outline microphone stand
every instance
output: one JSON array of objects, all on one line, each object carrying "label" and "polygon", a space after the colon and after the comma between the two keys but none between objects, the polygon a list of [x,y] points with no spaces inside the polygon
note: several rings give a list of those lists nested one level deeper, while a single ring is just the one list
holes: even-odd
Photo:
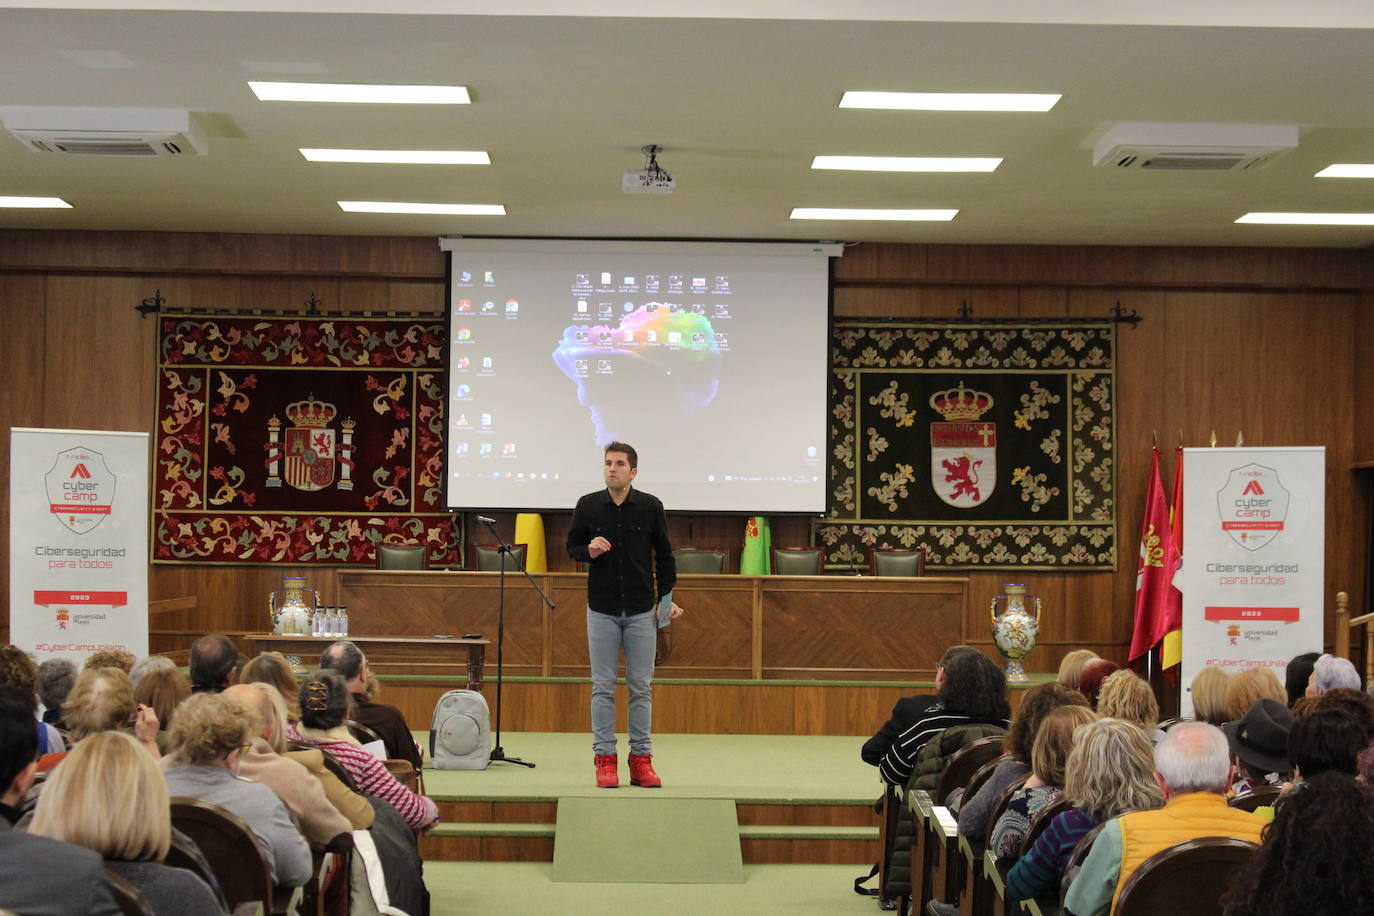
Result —
[{"label": "microphone stand", "polygon": [[[498,584],[497,686],[495,734],[495,744],[489,756],[489,762],[506,762],[534,769],[537,764],[514,757],[507,757],[501,744],[504,626],[504,602],[506,559],[513,551],[512,547],[503,541],[496,529],[494,520],[484,518],[480,520],[486,524],[492,535],[496,539],[501,563]],[[554,610],[554,603],[540,588],[528,571],[522,568],[521,571],[550,610]]]}]

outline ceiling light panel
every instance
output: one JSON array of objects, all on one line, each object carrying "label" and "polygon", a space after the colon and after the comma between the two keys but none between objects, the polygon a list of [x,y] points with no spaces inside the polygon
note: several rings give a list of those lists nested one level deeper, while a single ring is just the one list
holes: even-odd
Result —
[{"label": "ceiling light panel", "polygon": [[490,165],[490,156],[484,151],[432,150],[383,150],[300,148],[301,154],[309,161],[318,162],[468,165]]},{"label": "ceiling light panel", "polygon": [[1374,164],[1346,163],[1331,164],[1324,169],[1316,173],[1314,177],[1323,178],[1374,178]]},{"label": "ceiling light panel", "polygon": [[354,201],[337,201],[338,205],[346,212],[442,215],[486,215],[505,216],[506,212],[503,205],[429,203],[417,202]]},{"label": "ceiling light panel", "polygon": [[461,86],[351,84],[249,81],[248,86],[261,101],[324,102],[388,104],[469,104],[471,100],[467,88]]},{"label": "ceiling light panel", "polygon": [[845,208],[803,208],[799,207],[792,210],[790,219],[885,221],[950,221],[960,212],[956,209],[867,209]]},{"label": "ceiling light panel", "polygon": [[72,205],[58,197],[6,196],[0,195],[0,208],[20,208],[29,209],[52,208],[72,208]]},{"label": "ceiling light panel", "polygon": [[954,157],[893,157],[871,156],[814,156],[812,169],[871,171],[914,172],[992,172],[1002,163],[1002,158]]},{"label": "ceiling light panel", "polygon": [[1340,212],[1250,212],[1239,218],[1234,222],[1248,224],[1293,225],[1356,226],[1367,226],[1374,225],[1374,213]]},{"label": "ceiling light panel", "polygon": [[845,91],[838,107],[845,108],[941,111],[1022,112],[1047,112],[1063,97],[1059,94],[1013,93],[951,93],[852,91]]}]

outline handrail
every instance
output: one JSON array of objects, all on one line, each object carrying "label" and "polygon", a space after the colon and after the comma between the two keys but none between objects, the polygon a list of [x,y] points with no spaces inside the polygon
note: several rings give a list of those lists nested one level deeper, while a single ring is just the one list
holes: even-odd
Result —
[{"label": "handrail", "polygon": [[1364,627],[1364,680],[1367,685],[1374,676],[1374,612],[1366,613],[1354,618],[1349,617],[1349,595],[1343,591],[1336,594],[1336,655],[1349,659],[1351,655],[1351,631],[1358,627]]}]

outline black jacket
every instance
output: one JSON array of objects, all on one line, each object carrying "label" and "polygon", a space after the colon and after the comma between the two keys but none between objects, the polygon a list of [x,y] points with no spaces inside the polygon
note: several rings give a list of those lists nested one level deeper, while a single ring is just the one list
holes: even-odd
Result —
[{"label": "black jacket", "polygon": [[[675,561],[666,531],[666,520],[662,504],[656,497],[631,487],[624,501],[618,507],[605,489],[583,496],[576,505],[567,541],[568,556],[588,567],[588,605],[594,611],[610,614],[636,614],[652,610],[657,598],[673,589],[676,579]],[[597,536],[606,537],[612,548],[593,560],[587,546]]]}]

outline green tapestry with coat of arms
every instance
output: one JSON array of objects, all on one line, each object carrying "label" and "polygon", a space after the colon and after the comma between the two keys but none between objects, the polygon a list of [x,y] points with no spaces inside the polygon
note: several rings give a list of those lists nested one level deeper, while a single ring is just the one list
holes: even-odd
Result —
[{"label": "green tapestry with coat of arms", "polygon": [[814,542],[824,547],[827,567],[838,570],[867,567],[870,548],[926,548],[929,570],[1024,569],[1113,570],[1117,567],[1115,477],[1115,326],[1112,322],[1007,324],[898,323],[857,319],[834,322],[831,364],[831,509],[827,518],[813,522]]}]

